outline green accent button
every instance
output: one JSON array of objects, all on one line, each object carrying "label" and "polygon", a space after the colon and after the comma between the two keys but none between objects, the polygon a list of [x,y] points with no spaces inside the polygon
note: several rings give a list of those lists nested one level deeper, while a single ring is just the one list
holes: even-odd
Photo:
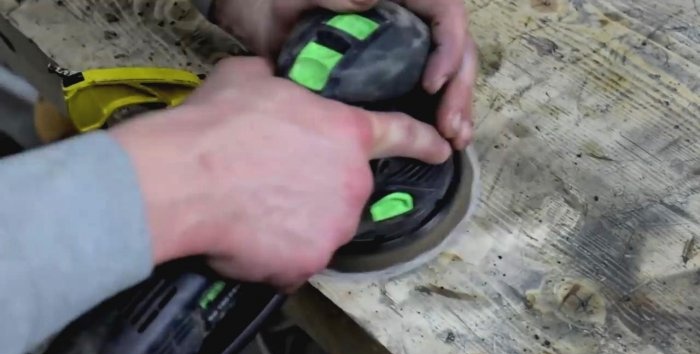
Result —
[{"label": "green accent button", "polygon": [[355,14],[341,14],[334,17],[326,23],[328,25],[341,30],[360,40],[363,40],[367,38],[379,28],[379,24],[368,18]]},{"label": "green accent button", "polygon": [[342,54],[334,50],[314,42],[309,42],[301,51],[297,57],[290,71],[290,78],[299,84],[315,91],[319,91],[324,88],[334,68],[342,58]]},{"label": "green accent button", "polygon": [[216,281],[218,282],[214,283],[200,299],[199,301],[199,305],[201,308],[206,310],[214,300],[218,297],[225,287],[225,283],[221,281]]},{"label": "green accent button", "polygon": [[414,209],[413,198],[410,194],[402,192],[396,192],[388,195],[373,204],[370,208],[370,212],[374,221],[378,222],[393,218],[409,212]]}]

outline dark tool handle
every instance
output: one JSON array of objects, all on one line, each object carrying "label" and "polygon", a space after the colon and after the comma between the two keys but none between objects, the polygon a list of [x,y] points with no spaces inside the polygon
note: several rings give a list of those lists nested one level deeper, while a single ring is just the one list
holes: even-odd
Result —
[{"label": "dark tool handle", "polygon": [[[416,119],[432,125],[436,125],[436,114],[443,92],[428,94],[420,81],[433,46],[428,24],[405,8],[391,1],[380,1],[374,9],[355,14],[340,14],[325,10],[312,11],[294,30],[285,44],[277,61],[277,74],[290,80],[321,96],[374,111],[402,112]],[[374,180],[373,192],[364,208],[357,232],[352,241],[339,250],[338,254],[361,254],[376,251],[395,241],[411,237],[435,216],[448,191],[455,174],[454,160],[450,159],[442,164],[434,165],[407,158],[388,158],[370,161]],[[337,270],[332,262],[330,267]]]}]

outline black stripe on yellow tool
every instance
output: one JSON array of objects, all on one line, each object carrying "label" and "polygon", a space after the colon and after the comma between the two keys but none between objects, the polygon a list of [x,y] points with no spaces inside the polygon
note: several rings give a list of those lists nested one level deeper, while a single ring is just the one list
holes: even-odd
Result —
[{"label": "black stripe on yellow tool", "polygon": [[78,132],[82,133],[111,126],[138,113],[180,105],[192,91],[201,84],[201,78],[190,71],[173,68],[145,67],[125,67],[92,69],[79,72],[71,72],[55,67],[51,69],[62,77],[64,98],[66,103],[68,117]]}]

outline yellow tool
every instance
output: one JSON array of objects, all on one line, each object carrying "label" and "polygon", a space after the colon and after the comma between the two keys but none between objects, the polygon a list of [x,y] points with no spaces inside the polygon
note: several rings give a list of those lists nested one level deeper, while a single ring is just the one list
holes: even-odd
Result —
[{"label": "yellow tool", "polygon": [[112,126],[136,114],[151,110],[176,106],[182,103],[191,92],[200,85],[201,81],[200,77],[188,71],[178,69],[149,67],[121,67],[113,68],[92,69],[80,72],[69,72],[56,68],[52,70],[63,77],[63,90],[68,117],[79,133]]}]

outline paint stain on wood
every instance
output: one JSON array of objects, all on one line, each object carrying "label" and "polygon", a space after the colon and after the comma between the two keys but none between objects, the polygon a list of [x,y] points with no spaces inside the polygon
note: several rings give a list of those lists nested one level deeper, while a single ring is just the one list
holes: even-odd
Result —
[{"label": "paint stain on wood", "polygon": [[563,56],[558,52],[559,46],[552,40],[547,38],[528,35],[524,37],[527,43],[534,47],[537,52],[539,56],[553,56],[559,58]]},{"label": "paint stain on wood", "polygon": [[603,149],[597,142],[589,141],[582,146],[583,154],[592,158],[603,161],[615,161],[615,160],[606,155]]},{"label": "paint stain on wood", "polygon": [[686,242],[683,249],[682,258],[683,263],[687,265],[688,261],[694,257],[695,245],[696,241],[694,236],[687,241]]},{"label": "paint stain on wood", "polygon": [[560,304],[558,309],[562,315],[576,325],[586,325],[601,324],[605,323],[606,312],[605,301],[602,295],[599,294],[597,290],[585,282],[570,281],[564,283],[557,291],[560,297]]},{"label": "paint stain on wood", "polygon": [[531,0],[530,2],[533,9],[543,13],[549,13],[556,12],[559,8],[559,4],[558,0]]},{"label": "paint stain on wood", "polygon": [[445,261],[450,262],[463,262],[463,259],[458,255],[454,253],[446,252],[444,252],[440,254],[440,258]]},{"label": "paint stain on wood", "polygon": [[454,342],[456,337],[454,333],[450,331],[447,335],[445,339],[445,343],[449,344]]},{"label": "paint stain on wood", "polygon": [[104,38],[106,40],[113,40],[118,38],[119,36],[117,32],[109,30],[107,30],[103,32]]},{"label": "paint stain on wood", "polygon": [[517,123],[513,125],[511,129],[514,135],[518,138],[526,138],[532,135],[531,129],[522,124],[518,123]]},{"label": "paint stain on wood", "polygon": [[602,294],[598,291],[598,287],[591,281],[585,278],[574,279],[553,277],[543,281],[540,288],[526,291],[525,306],[528,310],[541,316],[552,316],[580,328],[593,328],[604,324],[607,316],[606,301]]},{"label": "paint stain on wood", "polygon": [[465,301],[478,299],[476,295],[471,294],[452,290],[439,286],[432,284],[428,284],[430,285],[418,286],[413,289],[420,293],[432,296],[433,295],[441,296],[446,298]]},{"label": "paint stain on wood", "polygon": [[486,45],[479,49],[479,56],[480,70],[485,77],[490,77],[497,73],[501,68],[504,55],[503,48],[497,45]]}]

